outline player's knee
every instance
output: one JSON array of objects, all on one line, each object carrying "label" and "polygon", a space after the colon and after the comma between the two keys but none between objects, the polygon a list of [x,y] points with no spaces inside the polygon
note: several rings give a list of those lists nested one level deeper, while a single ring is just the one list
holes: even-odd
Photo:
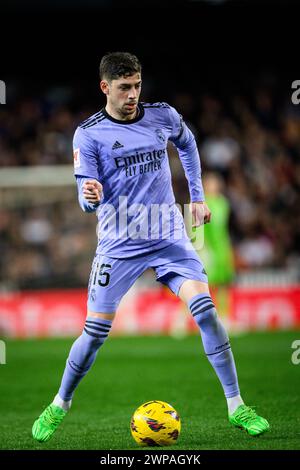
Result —
[{"label": "player's knee", "polygon": [[87,318],[86,316],[87,320],[89,317],[99,319],[109,320],[113,321],[115,317],[115,312],[107,313],[97,312],[93,312],[89,310],[87,312]]},{"label": "player's knee", "polygon": [[188,299],[194,298],[198,295],[206,295],[210,296],[209,287],[207,283],[206,282],[198,281],[199,280],[186,279],[182,284],[179,290],[178,296],[185,302],[188,302]]}]

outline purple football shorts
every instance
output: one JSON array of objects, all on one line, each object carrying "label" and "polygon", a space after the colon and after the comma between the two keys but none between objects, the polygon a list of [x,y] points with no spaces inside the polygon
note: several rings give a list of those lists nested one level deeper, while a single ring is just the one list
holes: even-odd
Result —
[{"label": "purple football shorts", "polygon": [[89,280],[87,305],[89,310],[97,313],[114,313],[116,310],[122,298],[137,279],[145,271],[150,268],[154,269],[156,276],[156,280],[168,286],[174,294],[178,296],[179,290],[183,282],[188,279],[193,280],[198,280],[207,283],[208,279],[202,263],[199,257],[189,241],[182,239],[164,248],[144,254],[133,257],[119,259],[99,254],[95,256]]}]

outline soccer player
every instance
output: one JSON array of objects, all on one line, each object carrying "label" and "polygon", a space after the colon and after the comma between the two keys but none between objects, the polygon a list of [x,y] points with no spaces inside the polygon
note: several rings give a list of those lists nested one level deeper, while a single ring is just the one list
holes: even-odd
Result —
[{"label": "soccer player", "polygon": [[211,214],[205,202],[201,179],[200,160],[194,136],[174,108],[165,103],[150,104],[139,102],[141,87],[141,64],[135,55],[123,52],[114,52],[103,56],[100,65],[100,87],[108,100],[105,107],[79,125],[74,136],[74,164],[80,205],[85,212],[98,212],[98,244],[91,271],[88,290],[87,316],[81,336],[74,343],[69,354],[59,390],[53,401],[33,424],[32,432],[34,439],[42,443],[49,440],[69,410],[76,387],[89,370],[96,358],[98,351],[108,337],[119,302],[138,277],[150,267],[155,271],[157,280],[169,287],[189,308],[200,329],[204,350],[222,385],[228,406],[229,423],[246,430],[251,435],[258,435],[270,429],[268,422],[243,402],[240,393],[234,360],[227,334],[219,319],[209,291],[208,281],[204,268],[187,235],[181,213],[175,203],[166,144],[171,140],[177,148],[188,183],[191,201],[190,206],[195,226],[210,222]]}]

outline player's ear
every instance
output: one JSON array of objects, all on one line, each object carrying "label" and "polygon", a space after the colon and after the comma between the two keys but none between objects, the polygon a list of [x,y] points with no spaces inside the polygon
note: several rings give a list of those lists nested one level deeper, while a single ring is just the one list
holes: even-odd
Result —
[{"label": "player's ear", "polygon": [[102,92],[106,95],[110,94],[109,93],[109,86],[107,81],[105,80],[101,80],[100,83],[100,88]]}]

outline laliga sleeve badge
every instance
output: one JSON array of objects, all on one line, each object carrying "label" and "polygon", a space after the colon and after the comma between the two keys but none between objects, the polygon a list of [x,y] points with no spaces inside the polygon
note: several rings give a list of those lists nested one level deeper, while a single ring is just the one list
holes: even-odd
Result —
[{"label": "laliga sleeve badge", "polygon": [[74,168],[79,168],[80,166],[80,150],[78,147],[76,150],[75,148],[73,152],[74,160]]}]

